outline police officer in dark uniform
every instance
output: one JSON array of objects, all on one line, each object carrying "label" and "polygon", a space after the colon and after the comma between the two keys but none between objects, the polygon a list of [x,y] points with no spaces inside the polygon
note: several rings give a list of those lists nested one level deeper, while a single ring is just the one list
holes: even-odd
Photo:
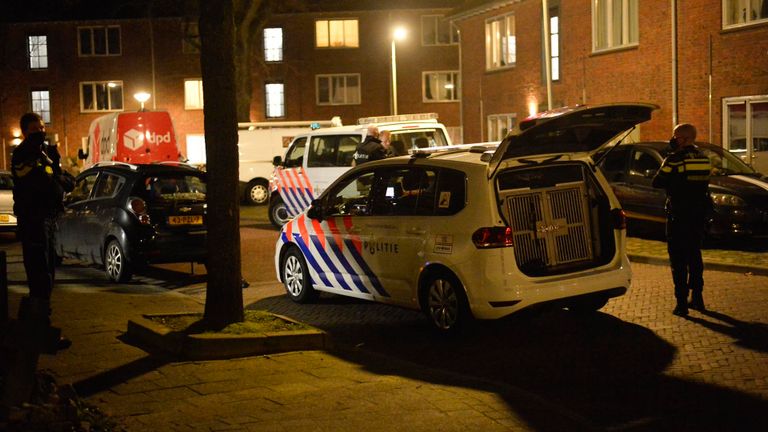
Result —
[{"label": "police officer in dark uniform", "polygon": [[379,129],[375,126],[372,125],[368,127],[367,134],[364,140],[356,147],[356,151],[353,155],[353,166],[359,165],[366,162],[387,158],[387,150],[379,138]]},{"label": "police officer in dark uniform", "polygon": [[[667,195],[666,205],[667,221],[666,229],[668,249],[675,291],[676,305],[673,314],[686,317],[689,307],[701,311],[705,310],[702,293],[703,289],[703,264],[701,250],[707,221],[711,213],[712,205],[708,189],[711,165],[708,158],[701,153],[695,145],[696,129],[692,124],[681,124],[676,126],[670,143],[672,150],[653,179],[653,187],[666,189]],[[689,290],[691,294],[691,300],[688,304]]]},{"label": "police officer in dark uniform", "polygon": [[[18,220],[17,233],[22,245],[23,259],[29,287],[29,296],[23,298],[18,318],[39,324],[50,325],[50,299],[55,273],[54,233],[56,215],[63,210],[62,202],[64,193],[72,190],[74,186],[74,178],[62,172],[60,165],[60,156],[56,147],[46,144],[45,126],[41,117],[35,113],[27,113],[20,118],[20,125],[24,140],[13,150],[12,161],[14,212]],[[68,347],[70,342],[63,338],[59,341],[59,349]]]}]

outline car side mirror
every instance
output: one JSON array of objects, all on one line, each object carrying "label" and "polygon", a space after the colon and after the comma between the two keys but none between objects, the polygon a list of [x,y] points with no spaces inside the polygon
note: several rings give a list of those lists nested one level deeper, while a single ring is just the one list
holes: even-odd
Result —
[{"label": "car side mirror", "polygon": [[78,159],[83,160],[87,159],[88,155],[88,153],[85,153],[82,149],[78,149]]},{"label": "car side mirror", "polygon": [[282,164],[282,160],[281,156],[277,155],[279,156],[274,156],[273,160],[272,161],[273,166],[279,166]]},{"label": "car side mirror", "polygon": [[322,206],[322,202],[318,199],[314,199],[311,203],[310,207],[308,209],[306,214],[310,219],[314,219],[322,222],[323,218],[324,218]]}]

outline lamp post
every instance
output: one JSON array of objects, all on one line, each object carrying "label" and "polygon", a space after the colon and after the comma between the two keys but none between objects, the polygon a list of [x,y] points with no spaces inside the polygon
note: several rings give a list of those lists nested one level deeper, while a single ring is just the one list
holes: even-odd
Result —
[{"label": "lamp post", "polygon": [[404,27],[398,26],[393,31],[391,42],[391,57],[392,79],[392,111],[393,115],[397,115],[398,111],[397,94],[397,76],[396,45],[396,41],[406,39],[407,31]]},{"label": "lamp post", "polygon": [[142,91],[134,94],[134,98],[140,103],[140,111],[145,111],[144,104],[150,97],[150,94]]}]

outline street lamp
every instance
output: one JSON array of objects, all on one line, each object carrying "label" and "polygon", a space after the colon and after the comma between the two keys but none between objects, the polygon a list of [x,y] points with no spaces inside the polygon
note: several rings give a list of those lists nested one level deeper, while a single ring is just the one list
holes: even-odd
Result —
[{"label": "street lamp", "polygon": [[392,79],[392,109],[393,115],[397,115],[398,111],[397,106],[397,93],[396,50],[396,41],[406,39],[407,31],[404,27],[398,26],[393,31],[391,42],[391,57]]},{"label": "street lamp", "polygon": [[140,103],[140,111],[144,111],[144,103],[150,98],[150,94],[142,91],[134,94],[134,98]]}]

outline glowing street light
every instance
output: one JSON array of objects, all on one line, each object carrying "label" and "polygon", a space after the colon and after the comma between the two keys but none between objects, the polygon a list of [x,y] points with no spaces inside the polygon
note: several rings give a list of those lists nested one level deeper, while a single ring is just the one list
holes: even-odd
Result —
[{"label": "glowing street light", "polygon": [[142,91],[134,94],[134,99],[136,99],[140,104],[140,111],[145,111],[144,104],[150,97],[150,94]]},{"label": "glowing street light", "polygon": [[407,35],[407,29],[401,26],[399,26],[393,29],[391,44],[391,57],[392,79],[392,107],[393,115],[397,115],[398,111],[397,106],[398,106],[397,99],[397,86],[396,45],[396,41],[400,41],[405,39]]}]

